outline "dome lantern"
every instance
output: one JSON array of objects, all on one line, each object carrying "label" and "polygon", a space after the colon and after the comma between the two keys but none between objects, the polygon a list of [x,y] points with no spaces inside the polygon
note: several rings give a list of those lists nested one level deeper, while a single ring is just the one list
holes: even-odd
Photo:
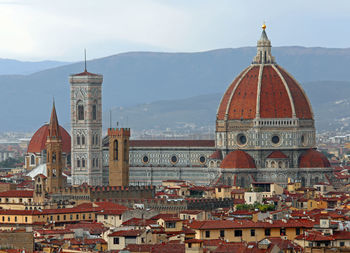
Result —
[{"label": "dome lantern", "polygon": [[275,58],[272,56],[271,51],[271,41],[269,40],[265,30],[266,29],[266,25],[264,23],[262,26],[262,33],[260,38],[257,43],[257,54],[254,58],[253,60],[253,64],[274,64],[275,62]]}]

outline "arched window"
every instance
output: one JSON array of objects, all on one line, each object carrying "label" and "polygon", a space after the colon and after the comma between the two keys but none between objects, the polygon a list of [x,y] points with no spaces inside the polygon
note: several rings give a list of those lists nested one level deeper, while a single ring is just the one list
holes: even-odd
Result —
[{"label": "arched window", "polygon": [[82,167],[85,168],[85,160],[86,159],[82,158]]},{"label": "arched window", "polygon": [[30,160],[30,164],[33,165],[35,164],[35,156],[33,155],[31,155]]},{"label": "arched window", "polygon": [[113,158],[114,160],[118,160],[118,142],[116,139],[114,142],[114,147]]},{"label": "arched window", "polygon": [[57,153],[53,152],[52,157],[52,163],[55,163],[56,161],[56,154]]},{"label": "arched window", "polygon": [[77,140],[77,145],[80,145],[80,136],[78,134],[76,138],[77,138],[76,142]]},{"label": "arched window", "polygon": [[92,161],[92,167],[95,167],[95,158],[93,158]]},{"label": "arched window", "polygon": [[127,144],[127,140],[124,140],[124,161],[128,161],[128,157],[129,159],[127,151],[128,149]]},{"label": "arched window", "polygon": [[96,133],[95,138],[95,144],[98,145],[98,135]]},{"label": "arched window", "polygon": [[84,104],[83,106],[82,101],[79,101],[77,105],[77,119],[80,120],[84,120]]},{"label": "arched window", "polygon": [[95,145],[95,136],[93,134],[91,139],[92,145]]},{"label": "arched window", "polygon": [[97,118],[97,108],[96,101],[95,101],[92,107],[92,120],[96,120]]},{"label": "arched window", "polygon": [[283,168],[284,167],[282,161],[279,161],[278,163],[278,167],[281,168]]},{"label": "arched window", "polygon": [[80,163],[80,159],[77,159],[77,167],[80,168],[81,164]]},{"label": "arched window", "polygon": [[241,187],[245,187],[245,181],[244,177],[241,177],[240,180],[240,185]]},{"label": "arched window", "polygon": [[82,135],[82,142],[81,140],[83,146],[84,144],[85,146],[85,137],[86,136]]},{"label": "arched window", "polygon": [[96,163],[96,167],[98,167],[98,158],[96,158],[95,165]]}]

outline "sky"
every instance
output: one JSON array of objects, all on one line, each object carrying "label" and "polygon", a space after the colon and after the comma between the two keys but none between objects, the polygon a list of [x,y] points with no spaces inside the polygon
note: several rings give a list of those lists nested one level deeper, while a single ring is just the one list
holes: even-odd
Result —
[{"label": "sky", "polygon": [[261,25],[265,20],[267,27],[267,32],[273,46],[294,46],[343,48],[350,47],[350,34],[349,30],[350,18],[350,1],[346,0],[264,0],[251,0],[247,1],[231,0],[48,0],[22,0],[0,1],[0,58],[7,58],[30,61],[50,60],[71,61],[81,61],[86,47],[88,59],[92,59],[130,51],[187,52],[203,51],[221,48],[232,48],[250,46],[255,46],[256,42],[260,35]]}]

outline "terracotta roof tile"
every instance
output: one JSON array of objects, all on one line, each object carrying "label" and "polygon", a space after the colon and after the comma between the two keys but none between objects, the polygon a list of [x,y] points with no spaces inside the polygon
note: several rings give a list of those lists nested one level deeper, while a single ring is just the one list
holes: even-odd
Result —
[{"label": "terracotta roof tile", "polygon": [[[28,145],[27,152],[28,153],[40,153],[41,151],[46,149],[46,143],[47,137],[49,133],[49,125],[45,124],[35,132],[30,141]],[[62,139],[62,148],[63,152],[68,153],[70,153],[71,147],[71,138],[67,131],[62,127],[60,125],[59,129]]]},{"label": "terracotta roof tile", "polygon": [[226,155],[220,166],[220,168],[256,168],[255,162],[254,161],[252,157],[247,153],[241,150],[235,150]]}]

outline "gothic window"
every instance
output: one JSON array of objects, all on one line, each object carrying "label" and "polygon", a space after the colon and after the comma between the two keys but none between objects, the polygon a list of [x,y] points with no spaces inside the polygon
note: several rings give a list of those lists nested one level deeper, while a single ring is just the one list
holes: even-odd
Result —
[{"label": "gothic window", "polygon": [[97,157],[95,163],[96,167],[98,167],[98,159]]},{"label": "gothic window", "polygon": [[95,144],[98,145],[98,135],[96,133],[95,140]]},{"label": "gothic window", "polygon": [[85,145],[85,137],[86,136],[82,135],[82,141],[81,139],[82,145]]},{"label": "gothic window", "polygon": [[35,156],[33,155],[31,155],[30,160],[30,164],[33,165],[35,164]]},{"label": "gothic window", "polygon": [[81,136],[77,135],[77,145],[80,145],[80,137]]},{"label": "gothic window", "polygon": [[92,161],[92,167],[95,167],[95,158],[93,158]]},{"label": "gothic window", "polygon": [[95,101],[92,107],[92,120],[96,120],[97,118],[97,108],[96,101]]},{"label": "gothic window", "polygon": [[80,159],[77,159],[77,167],[79,168],[81,166],[80,163]]},{"label": "gothic window", "polygon": [[86,159],[82,158],[82,167],[85,168],[85,160]]},{"label": "gothic window", "polygon": [[118,160],[118,141],[116,140],[114,142],[113,159],[115,160]]},{"label": "gothic window", "polygon": [[124,140],[124,161],[128,161],[127,145],[127,140]]},{"label": "gothic window", "polygon": [[245,187],[245,181],[244,177],[241,177],[240,180],[241,181],[240,183],[241,185],[240,184],[241,187]]},{"label": "gothic window", "polygon": [[84,120],[84,106],[81,101],[79,101],[77,107],[77,114],[78,120]]},{"label": "gothic window", "polygon": [[95,145],[95,137],[96,136],[92,135],[92,140],[91,138],[92,144],[93,145]]},{"label": "gothic window", "polygon": [[56,161],[56,154],[57,153],[53,152],[52,157],[52,163],[55,163]]}]

